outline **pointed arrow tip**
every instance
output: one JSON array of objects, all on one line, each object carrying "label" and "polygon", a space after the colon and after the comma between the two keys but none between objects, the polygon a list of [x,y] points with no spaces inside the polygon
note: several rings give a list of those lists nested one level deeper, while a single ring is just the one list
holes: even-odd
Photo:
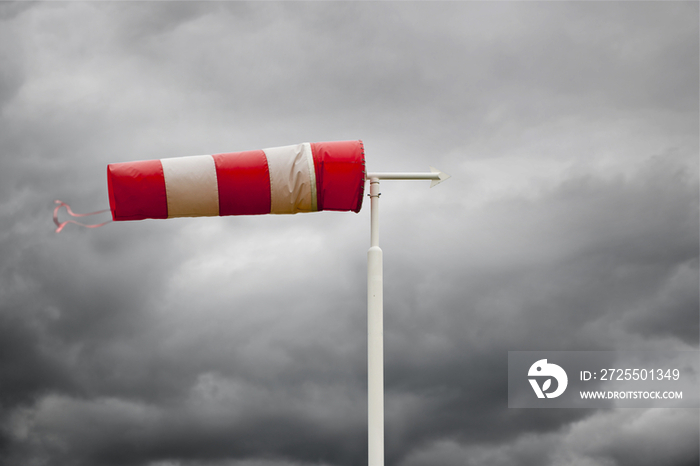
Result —
[{"label": "pointed arrow tip", "polygon": [[432,173],[438,173],[438,177],[439,179],[432,180],[430,187],[432,187],[431,188],[445,180],[451,177],[451,175],[449,175],[432,166],[430,167],[429,167]]}]

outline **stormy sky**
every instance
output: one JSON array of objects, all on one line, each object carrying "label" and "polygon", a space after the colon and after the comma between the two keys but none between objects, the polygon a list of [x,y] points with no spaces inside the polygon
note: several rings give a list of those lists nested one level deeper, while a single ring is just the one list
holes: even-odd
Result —
[{"label": "stormy sky", "polygon": [[55,198],[68,202],[77,213],[107,208],[107,163],[250,150],[307,142],[363,139],[369,171],[425,171],[432,164],[453,177],[431,190],[427,181],[382,182],[381,231],[385,278],[386,461],[388,466],[698,466],[700,421],[697,409],[509,409],[507,403],[507,351],[560,350],[698,350],[698,297],[699,7],[697,2],[361,2],[357,3],[133,2],[1,3],[0,14],[0,462],[4,466],[346,466],[367,464],[366,340],[366,251],[369,244],[369,202],[358,214],[341,212],[117,222],[92,230],[69,225],[57,235],[51,218]]}]

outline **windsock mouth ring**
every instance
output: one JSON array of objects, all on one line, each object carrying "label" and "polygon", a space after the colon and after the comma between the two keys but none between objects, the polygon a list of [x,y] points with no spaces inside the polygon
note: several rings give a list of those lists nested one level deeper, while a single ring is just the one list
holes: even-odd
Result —
[{"label": "windsock mouth ring", "polygon": [[351,141],[312,143],[317,184],[319,210],[352,211],[356,213],[360,211],[363,199],[366,172],[365,167],[365,155],[364,146],[362,140]]}]

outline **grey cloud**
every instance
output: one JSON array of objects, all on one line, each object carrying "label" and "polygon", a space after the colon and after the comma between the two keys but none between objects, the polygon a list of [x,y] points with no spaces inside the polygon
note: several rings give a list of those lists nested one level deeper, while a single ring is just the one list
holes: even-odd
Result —
[{"label": "grey cloud", "polygon": [[368,239],[368,204],[359,215],[330,213],[115,223],[93,231],[70,226],[55,236],[50,215],[56,197],[82,212],[107,207],[104,167],[109,162],[255,149],[306,141],[363,138],[370,170],[423,170],[432,163],[454,176],[436,188],[402,182],[382,183],[382,246],[385,254],[386,464],[553,465],[697,464],[697,410],[515,410],[507,408],[507,351],[655,348],[698,349],[697,4],[689,3],[331,3],[179,3],[39,4],[2,20],[0,36],[13,36],[20,47],[0,47],[7,60],[0,79],[0,219],[0,396],[0,462],[7,464],[262,466],[361,464],[366,458],[366,366],[365,255]]}]

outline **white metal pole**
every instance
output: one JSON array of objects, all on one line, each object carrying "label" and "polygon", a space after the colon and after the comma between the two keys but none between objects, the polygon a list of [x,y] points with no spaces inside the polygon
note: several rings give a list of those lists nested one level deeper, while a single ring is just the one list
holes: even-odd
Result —
[{"label": "white metal pole", "polygon": [[384,466],[384,438],[383,337],[383,264],[382,251],[379,245],[379,179],[375,177],[369,177],[370,183],[371,224],[370,247],[368,251],[368,394],[368,466]]},{"label": "white metal pole", "polygon": [[379,245],[379,191],[380,179],[395,180],[432,180],[431,187],[445,180],[450,176],[430,166],[431,173],[370,173],[365,176],[370,181],[370,247],[368,251],[368,403],[368,466],[384,466],[384,381],[383,366],[384,362],[383,353],[383,260],[382,251]]}]

